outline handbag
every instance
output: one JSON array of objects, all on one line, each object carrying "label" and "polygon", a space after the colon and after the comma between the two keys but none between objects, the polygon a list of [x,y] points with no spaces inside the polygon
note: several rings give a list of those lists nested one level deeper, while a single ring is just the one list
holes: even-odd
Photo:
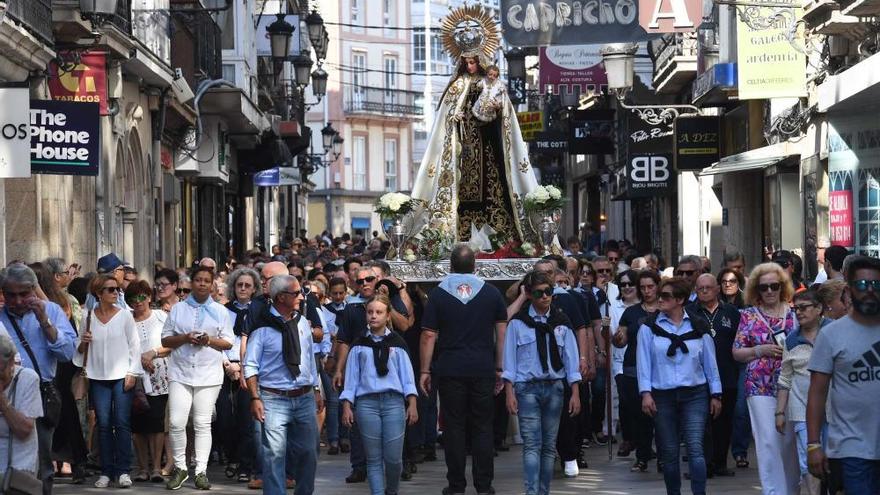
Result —
[{"label": "handbag", "polygon": [[[0,485],[0,494],[5,495],[42,495],[42,482],[31,473],[21,470],[16,469],[11,466],[12,458],[12,448],[13,434],[10,429],[7,450],[7,466]],[[20,373],[20,370],[15,376],[10,387],[11,406],[14,408],[17,384]]]},{"label": "handbag", "polygon": [[[87,345],[83,355],[82,367],[78,373],[72,378],[71,385],[71,390],[74,400],[81,400],[85,398],[88,390],[88,381],[86,367],[88,356],[89,346]],[[86,332],[90,332],[90,327],[92,315],[91,309],[88,313],[86,323]]]},{"label": "handbag", "polygon": [[29,344],[25,338],[16,320],[6,310],[8,319],[11,323],[23,347],[27,353],[36,373],[37,373],[40,379],[40,387],[43,409],[43,415],[42,420],[50,427],[57,426],[61,410],[61,399],[60,394],[53,381],[43,381],[42,374],[37,360]]}]

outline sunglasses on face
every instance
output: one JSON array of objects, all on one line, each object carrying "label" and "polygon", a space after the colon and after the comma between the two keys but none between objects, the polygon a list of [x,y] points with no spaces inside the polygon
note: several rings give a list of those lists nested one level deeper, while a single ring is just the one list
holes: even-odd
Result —
[{"label": "sunglasses on face", "polygon": [[621,288],[632,288],[636,286],[631,282],[627,281],[623,281],[618,284],[618,286]]},{"label": "sunglasses on face", "polygon": [[738,283],[737,279],[723,279],[721,282],[722,285],[737,285]]},{"label": "sunglasses on face", "polygon": [[757,288],[759,292],[779,291],[781,287],[781,284],[777,282],[773,283],[767,284],[757,284]]},{"label": "sunglasses on face", "polygon": [[245,282],[239,282],[234,286],[237,288],[253,288],[254,286],[253,284]]},{"label": "sunglasses on face", "polygon": [[850,282],[850,286],[858,292],[866,292],[869,288],[876,292],[880,292],[880,279],[871,280],[865,279],[861,279]]},{"label": "sunglasses on face", "polygon": [[662,300],[670,300],[674,299],[674,296],[672,292],[660,292],[659,297]]},{"label": "sunglasses on face", "polygon": [[597,273],[602,274],[608,274],[612,273],[612,270],[610,269],[596,269]]},{"label": "sunglasses on face", "polygon": [[147,296],[143,294],[138,294],[130,297],[126,297],[125,301],[130,304],[139,303],[144,302],[147,298]]},{"label": "sunglasses on face", "polygon": [[808,310],[810,308],[816,307],[816,305],[811,303],[807,304],[794,305],[793,308],[795,312],[804,312]]},{"label": "sunglasses on face", "polygon": [[594,272],[590,270],[585,270],[581,272],[581,276],[593,276],[594,274]]},{"label": "sunglasses on face", "polygon": [[176,293],[179,295],[186,295],[191,293],[191,289],[185,288],[180,288],[176,290]]},{"label": "sunglasses on face", "polygon": [[288,294],[294,297],[298,297],[299,295],[303,294],[303,291],[301,290],[292,291],[286,290],[288,291],[283,291],[279,293],[284,294]]},{"label": "sunglasses on face", "polygon": [[119,287],[103,287],[99,289],[99,292],[104,293],[117,293],[121,292],[121,288]]},{"label": "sunglasses on face", "polygon": [[540,289],[532,290],[531,295],[533,299],[539,299],[545,296],[552,296],[554,290],[552,287],[548,287],[542,290]]},{"label": "sunglasses on face", "polygon": [[696,270],[678,270],[676,273],[677,275],[682,276],[688,277],[691,276],[696,273]]},{"label": "sunglasses on face", "polygon": [[371,283],[376,280],[376,276],[369,276],[364,278],[356,279],[356,283],[359,285],[363,285],[366,283]]},{"label": "sunglasses on face", "polygon": [[620,259],[616,257],[608,257],[608,260],[613,263],[618,261]]}]

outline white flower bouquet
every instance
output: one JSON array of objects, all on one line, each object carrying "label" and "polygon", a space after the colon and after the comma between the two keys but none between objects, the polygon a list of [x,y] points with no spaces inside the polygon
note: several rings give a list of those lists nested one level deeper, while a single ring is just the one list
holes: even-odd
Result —
[{"label": "white flower bouquet", "polygon": [[375,204],[374,211],[382,217],[391,217],[404,215],[413,211],[420,202],[412,198],[408,195],[397,192],[390,192],[381,196]]},{"label": "white flower bouquet", "polygon": [[542,186],[539,185],[536,189],[526,194],[523,205],[526,212],[531,212],[551,210],[561,208],[565,202],[560,189],[552,185]]}]

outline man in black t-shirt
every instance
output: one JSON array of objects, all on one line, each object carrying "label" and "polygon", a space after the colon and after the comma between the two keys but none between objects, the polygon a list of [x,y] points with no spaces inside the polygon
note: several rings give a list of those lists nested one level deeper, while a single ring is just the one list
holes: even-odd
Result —
[{"label": "man in black t-shirt", "polygon": [[433,384],[437,385],[444,419],[444,444],[448,486],[442,490],[444,495],[464,494],[468,485],[465,476],[466,458],[465,435],[467,424],[470,423],[474,486],[479,494],[495,493],[492,483],[494,474],[493,423],[493,393],[496,380],[500,375],[507,318],[507,313],[503,297],[498,289],[474,275],[475,261],[474,251],[465,245],[459,245],[453,251],[451,257],[451,274],[429,293],[422,320],[423,330],[420,341],[420,387],[425,394],[429,393]]}]

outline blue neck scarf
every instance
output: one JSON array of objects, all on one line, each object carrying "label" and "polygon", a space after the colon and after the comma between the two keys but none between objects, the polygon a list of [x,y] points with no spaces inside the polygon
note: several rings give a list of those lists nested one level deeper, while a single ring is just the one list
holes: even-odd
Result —
[{"label": "blue neck scarf", "polygon": [[455,273],[447,275],[440,283],[439,287],[457,299],[465,305],[475,298],[484,285],[484,281],[473,274],[468,274]]},{"label": "blue neck scarf", "polygon": [[[186,304],[195,309],[201,309],[203,313],[208,315],[217,322],[221,321],[220,319],[214,310],[211,303],[214,302],[210,296],[202,303],[197,301],[191,293],[184,301]],[[202,317],[195,322],[197,327],[201,327],[203,323],[204,318]]]}]

